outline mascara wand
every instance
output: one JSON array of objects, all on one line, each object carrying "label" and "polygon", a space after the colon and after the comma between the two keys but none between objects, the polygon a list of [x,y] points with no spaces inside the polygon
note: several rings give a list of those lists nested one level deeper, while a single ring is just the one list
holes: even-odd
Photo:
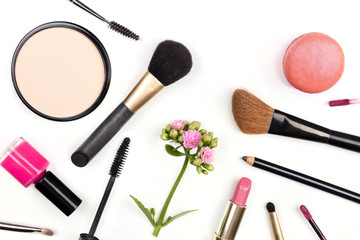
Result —
[{"label": "mascara wand", "polygon": [[73,3],[77,6],[91,14],[106,23],[109,24],[109,28],[125,36],[135,40],[139,40],[139,36],[127,28],[113,21],[109,21],[93,10],[80,1],[78,0],[68,0]]},{"label": "mascara wand", "polygon": [[129,138],[125,138],[122,143],[117,152],[112,164],[111,168],[109,172],[110,178],[106,187],[105,192],[99,206],[93,222],[89,232],[88,234],[82,233],[79,240],[98,240],[98,238],[94,236],[96,230],[108,199],[116,179],[119,177],[123,168],[125,160],[126,159],[129,146],[130,140]]}]

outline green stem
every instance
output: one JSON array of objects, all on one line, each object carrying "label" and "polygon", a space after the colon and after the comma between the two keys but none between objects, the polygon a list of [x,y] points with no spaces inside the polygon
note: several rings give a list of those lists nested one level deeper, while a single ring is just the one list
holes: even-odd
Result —
[{"label": "green stem", "polygon": [[181,170],[170,192],[168,196],[160,214],[157,223],[156,221],[156,226],[153,232],[153,235],[157,237],[160,231],[163,226],[163,221],[167,210],[169,206],[171,200],[182,178],[186,170],[189,160],[189,151],[185,151],[186,157]]}]

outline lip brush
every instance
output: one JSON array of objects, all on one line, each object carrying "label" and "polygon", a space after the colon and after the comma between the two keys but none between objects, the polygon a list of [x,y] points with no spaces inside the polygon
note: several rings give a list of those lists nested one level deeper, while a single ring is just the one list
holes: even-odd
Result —
[{"label": "lip brush", "polygon": [[127,37],[131,38],[135,40],[139,40],[139,36],[130,30],[114,21],[109,21],[96,12],[80,1],[78,0],[68,0],[80,8],[91,14],[106,23],[109,24],[109,28]]}]

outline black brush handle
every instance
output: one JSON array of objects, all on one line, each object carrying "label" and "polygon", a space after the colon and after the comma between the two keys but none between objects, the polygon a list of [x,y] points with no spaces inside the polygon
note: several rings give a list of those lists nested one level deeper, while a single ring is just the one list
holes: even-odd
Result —
[{"label": "black brush handle", "polygon": [[77,166],[82,167],[86,166],[91,159],[106,145],[125,124],[134,114],[123,102],[98,126],[98,127],[72,155],[71,158],[73,163]]},{"label": "black brush handle", "polygon": [[336,131],[331,130],[321,126],[291,115],[278,110],[274,110],[274,112],[271,124],[268,133],[291,137],[329,144],[335,146],[354,151],[360,152],[360,137]]},{"label": "black brush handle", "polygon": [[330,130],[321,126],[315,124],[302,119],[280,111],[275,109],[274,112],[271,124],[268,133],[303,139],[308,140],[325,143],[328,141],[330,134]]},{"label": "black brush handle", "polygon": [[295,171],[266,161],[255,157],[255,161],[253,166],[273,173],[296,181],[318,189],[338,196],[355,202],[360,204],[360,194],[354,192],[315,178]]},{"label": "black brush handle", "polygon": [[336,131],[331,130],[330,133],[330,138],[329,136],[328,144],[346,149],[358,152],[360,152],[360,137],[344,133]]}]

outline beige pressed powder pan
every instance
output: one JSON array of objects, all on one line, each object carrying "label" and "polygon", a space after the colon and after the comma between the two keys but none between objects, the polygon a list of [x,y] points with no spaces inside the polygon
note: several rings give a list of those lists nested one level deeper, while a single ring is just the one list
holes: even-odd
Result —
[{"label": "beige pressed powder pan", "polygon": [[28,108],[37,114],[50,120],[63,121],[68,121],[78,119],[92,112],[103,100],[107,92],[110,83],[111,71],[110,62],[106,50],[98,39],[90,32],[84,28],[75,24],[66,22],[52,22],[40,26],[31,31],[21,40],[15,52],[12,63],[12,77],[15,89],[20,98]]}]

